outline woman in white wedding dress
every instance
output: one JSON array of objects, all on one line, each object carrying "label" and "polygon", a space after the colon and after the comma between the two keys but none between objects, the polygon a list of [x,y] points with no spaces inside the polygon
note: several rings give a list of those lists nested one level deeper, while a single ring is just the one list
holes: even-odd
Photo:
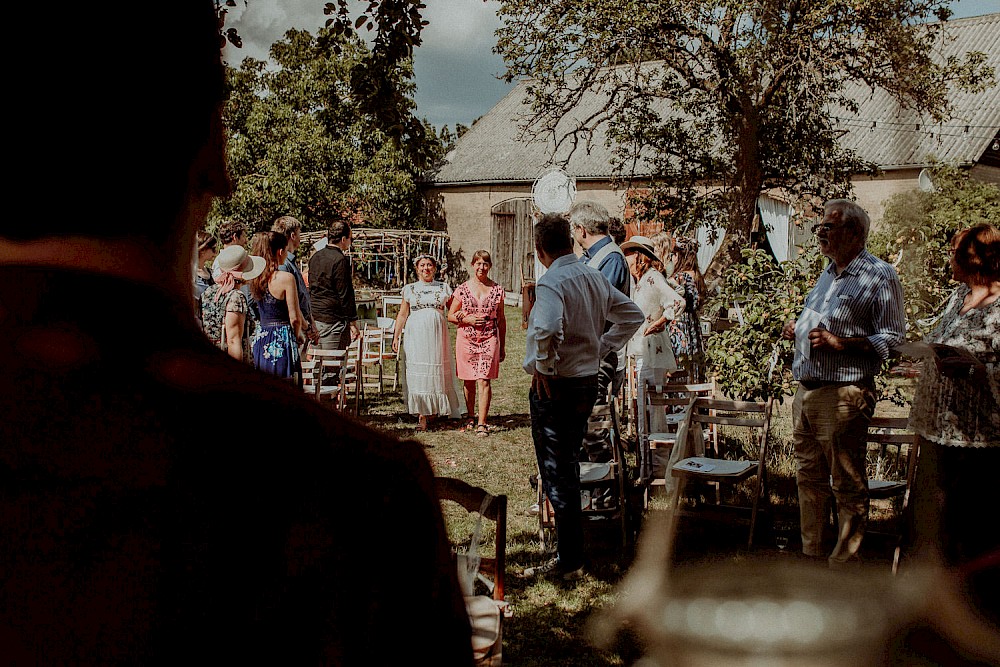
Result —
[{"label": "woman in white wedding dress", "polygon": [[415,264],[419,281],[405,285],[402,291],[403,300],[396,320],[393,350],[399,352],[401,334],[405,361],[405,389],[408,413],[418,415],[417,431],[427,431],[429,417],[437,415],[458,419],[462,417],[462,408],[455,387],[455,373],[447,323],[445,315],[452,298],[452,289],[446,284],[434,279],[437,269],[436,260],[427,254],[416,258]]}]

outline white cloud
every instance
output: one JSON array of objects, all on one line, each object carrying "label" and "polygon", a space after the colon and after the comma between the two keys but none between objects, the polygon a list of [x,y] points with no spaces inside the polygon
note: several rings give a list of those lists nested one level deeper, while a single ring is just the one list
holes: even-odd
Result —
[{"label": "white cloud", "polygon": [[501,24],[496,12],[500,4],[495,0],[484,2],[480,0],[430,0],[424,18],[430,22],[423,32],[424,45],[419,48],[427,47],[450,52],[463,51],[471,48],[491,50],[495,42],[494,32]]},{"label": "white cloud", "polygon": [[[429,21],[422,34],[423,43],[415,52],[417,114],[437,126],[463,124],[467,125],[490,109],[511,87],[495,79],[503,69],[502,60],[492,52],[496,39],[493,33],[499,26],[498,0],[425,0],[424,19]],[[245,45],[242,49],[227,47],[223,57],[236,67],[245,57],[267,60],[270,45],[281,38],[289,28],[305,29],[315,34],[328,18],[322,13],[326,0],[250,0],[247,6],[240,0],[227,17],[227,27],[236,27]]]}]

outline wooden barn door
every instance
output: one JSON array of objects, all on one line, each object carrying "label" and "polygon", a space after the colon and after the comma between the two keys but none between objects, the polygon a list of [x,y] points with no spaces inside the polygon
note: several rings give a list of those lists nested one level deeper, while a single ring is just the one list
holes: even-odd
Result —
[{"label": "wooden barn door", "polygon": [[495,263],[490,274],[493,279],[504,286],[506,291],[520,294],[523,274],[524,280],[534,280],[534,252],[532,218],[532,203],[530,199],[522,198],[508,200],[497,204],[491,209],[492,221],[492,241],[491,254]]}]

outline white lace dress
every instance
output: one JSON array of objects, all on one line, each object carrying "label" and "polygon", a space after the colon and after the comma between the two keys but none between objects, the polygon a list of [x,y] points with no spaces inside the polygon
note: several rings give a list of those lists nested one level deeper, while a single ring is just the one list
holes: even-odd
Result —
[{"label": "white lace dress", "polygon": [[962,284],[949,301],[935,330],[927,337],[926,342],[935,342],[963,348],[972,353],[987,366],[988,381],[944,377],[932,361],[926,360],[911,408],[910,427],[919,435],[932,442],[942,445],[965,447],[1000,446],[1000,366],[997,362],[997,352],[1000,347],[1000,301],[959,314],[964,300],[970,289]]},{"label": "white lace dress", "polygon": [[438,281],[425,282],[420,281],[403,286],[402,297],[409,305],[411,311],[405,323],[403,335],[403,349],[405,360],[405,390],[407,398],[408,412],[415,415],[439,415],[457,418],[462,416],[462,406],[455,389],[455,373],[447,322],[444,313],[453,291],[448,285]]},{"label": "white lace dress", "polygon": [[[625,346],[628,356],[634,358],[637,388],[638,405],[645,406],[645,380],[655,384],[662,384],[666,372],[675,370],[677,366],[671,345],[669,324],[684,307],[684,298],[669,286],[664,276],[658,271],[649,268],[633,285],[631,297],[645,315],[645,320]],[[665,412],[659,410],[649,417],[649,433],[664,433],[669,430]],[[666,329],[660,333],[644,336],[645,329],[665,315],[668,321]],[[661,475],[667,468],[658,458],[654,463],[654,474]],[[675,453],[679,453],[680,448],[672,448]],[[658,456],[665,450],[657,450]],[[668,486],[671,480],[667,474]]]}]

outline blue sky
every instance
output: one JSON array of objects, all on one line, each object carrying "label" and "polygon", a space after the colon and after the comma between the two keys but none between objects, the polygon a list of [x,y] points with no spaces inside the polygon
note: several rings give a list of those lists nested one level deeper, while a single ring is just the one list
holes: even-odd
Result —
[{"label": "blue sky", "polygon": [[[496,78],[504,71],[503,60],[492,52],[495,41],[494,32],[499,25],[496,0],[426,0],[425,19],[430,22],[423,34],[424,44],[415,50],[416,101],[419,115],[439,128],[445,124],[452,128],[457,124],[469,125],[495,105],[511,87]],[[238,2],[227,23],[238,28],[245,43],[243,50],[228,49],[225,56],[234,65],[247,56],[264,59],[270,44],[282,37],[285,31],[292,27],[316,32],[326,21],[323,11],[325,0],[250,0],[246,6]],[[958,0],[951,5],[957,19],[1000,11],[1000,0]]]}]

